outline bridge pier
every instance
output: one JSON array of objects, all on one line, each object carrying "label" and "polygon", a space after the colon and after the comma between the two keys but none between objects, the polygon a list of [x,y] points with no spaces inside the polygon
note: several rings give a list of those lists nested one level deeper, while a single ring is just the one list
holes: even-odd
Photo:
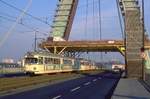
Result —
[{"label": "bridge pier", "polygon": [[126,48],[125,54],[125,58],[127,74],[127,77],[132,78],[138,78],[142,79],[143,77],[143,59],[141,57],[141,48],[144,48],[144,34],[142,22],[141,17],[140,8],[137,0],[122,0],[122,2],[124,9],[124,14],[125,30],[125,50]]}]

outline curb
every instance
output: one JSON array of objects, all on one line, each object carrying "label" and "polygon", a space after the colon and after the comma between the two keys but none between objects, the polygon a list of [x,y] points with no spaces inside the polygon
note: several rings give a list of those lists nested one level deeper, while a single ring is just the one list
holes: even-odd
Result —
[{"label": "curb", "polygon": [[142,84],[147,91],[150,92],[150,85],[149,85],[143,80],[139,79],[138,81]]},{"label": "curb", "polygon": [[120,78],[115,82],[114,86],[113,86],[105,97],[105,99],[111,99],[112,95],[113,95],[114,91],[116,88],[119,81],[121,77],[121,73],[120,76]]}]

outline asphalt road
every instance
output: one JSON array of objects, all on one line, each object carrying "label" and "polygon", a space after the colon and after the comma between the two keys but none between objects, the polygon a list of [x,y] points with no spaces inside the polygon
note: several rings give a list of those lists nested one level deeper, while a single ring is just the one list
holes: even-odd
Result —
[{"label": "asphalt road", "polygon": [[106,73],[101,73],[96,75],[92,75],[84,74],[82,74],[86,76],[84,77],[72,80],[66,81],[62,83],[57,84],[44,87],[28,91],[12,95],[4,96],[5,97],[0,97],[0,99],[108,99],[108,96],[110,96],[112,92],[112,90],[118,82],[120,76],[118,75],[120,74],[114,74],[110,72],[104,72]]}]

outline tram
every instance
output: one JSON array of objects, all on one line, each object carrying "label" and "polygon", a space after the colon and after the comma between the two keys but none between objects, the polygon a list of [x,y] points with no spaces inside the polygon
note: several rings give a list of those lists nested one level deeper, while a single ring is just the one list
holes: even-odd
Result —
[{"label": "tram", "polygon": [[51,73],[64,72],[70,72],[74,71],[89,70],[96,69],[96,67],[95,62],[81,58],[64,57],[64,56],[59,55],[44,51],[38,51],[36,52],[29,52],[25,54],[23,61],[24,67],[26,74],[34,75],[39,74]]}]

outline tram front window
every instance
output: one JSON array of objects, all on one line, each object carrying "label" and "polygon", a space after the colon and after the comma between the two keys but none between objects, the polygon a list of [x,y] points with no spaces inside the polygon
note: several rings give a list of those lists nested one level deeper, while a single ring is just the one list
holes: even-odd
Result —
[{"label": "tram front window", "polygon": [[25,60],[25,64],[37,64],[38,60],[37,58],[26,58]]}]

